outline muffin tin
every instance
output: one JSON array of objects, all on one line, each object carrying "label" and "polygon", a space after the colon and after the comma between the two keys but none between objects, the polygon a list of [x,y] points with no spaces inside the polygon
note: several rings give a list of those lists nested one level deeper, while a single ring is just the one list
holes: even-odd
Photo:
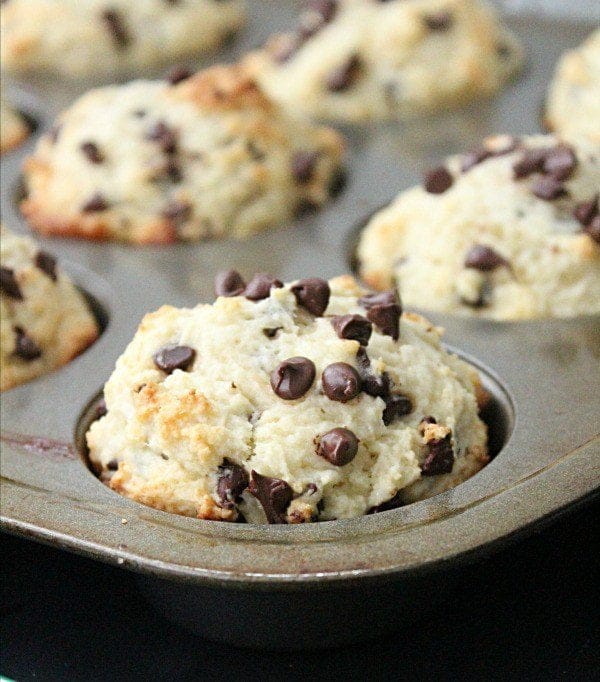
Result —
[{"label": "muffin tin", "polygon": [[[529,61],[524,74],[496,98],[434,119],[347,129],[349,179],[345,192],[317,214],[307,216],[288,228],[269,231],[243,242],[219,241],[142,248],[59,239],[39,239],[89,296],[104,330],[98,341],[68,366],[2,395],[2,528],[139,572],[140,587],[149,600],[165,613],[204,636],[241,645],[292,648],[329,645],[372,636],[422,615],[427,604],[441,599],[459,574],[458,563],[488,551],[598,493],[600,480],[600,317],[511,323],[425,314],[446,329],[445,342],[478,367],[493,398],[487,417],[497,457],[476,476],[451,491],[397,510],[366,517],[292,527],[224,524],[170,515],[125,499],[103,486],[86,467],[83,437],[100,390],[144,313],[166,303],[185,307],[213,299],[212,283],[215,272],[232,266],[246,275],[261,270],[288,280],[306,276],[330,277],[350,270],[357,225],[365,216],[420,179],[421,172],[448,154],[474,147],[485,136],[496,132],[529,133],[540,129],[540,107],[559,53],[581,42],[597,22],[593,2],[580,22],[526,10],[540,3],[508,2],[514,11],[508,21],[525,45]],[[8,94],[39,126],[26,145],[2,158],[2,221],[15,232],[29,232],[17,209],[20,187],[19,168],[41,132],[49,129],[55,115],[92,84],[9,83]],[[298,6],[291,1],[250,3],[250,23],[242,37],[211,61],[231,60],[260,44],[269,33],[291,25]],[[545,4],[546,9],[560,8],[557,2]]]}]

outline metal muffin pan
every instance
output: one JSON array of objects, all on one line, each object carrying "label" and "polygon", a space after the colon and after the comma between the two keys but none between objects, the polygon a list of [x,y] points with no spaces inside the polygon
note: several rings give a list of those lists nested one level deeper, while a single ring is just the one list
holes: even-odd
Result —
[{"label": "metal muffin pan", "polygon": [[[182,307],[213,299],[212,280],[216,271],[233,266],[246,275],[262,269],[287,280],[310,275],[329,277],[349,271],[355,227],[362,218],[420,179],[421,172],[450,153],[475,147],[484,135],[500,132],[523,134],[540,130],[540,107],[558,55],[581,41],[598,24],[591,5],[587,21],[574,22],[540,13],[529,15],[519,2],[508,20],[526,46],[528,63],[524,74],[496,98],[427,121],[347,129],[349,179],[345,191],[320,212],[243,242],[219,241],[142,248],[71,240],[38,238],[103,311],[105,330],[97,342],[66,367],[3,394],[1,403],[2,437],[2,525],[5,530],[138,571],[141,590],[163,613],[209,638],[246,646],[297,648],[337,644],[377,634],[420,615],[460,576],[460,561],[484,554],[596,494],[600,485],[600,317],[515,323],[504,323],[427,314],[434,322],[445,327],[447,344],[478,366],[494,400],[489,415],[494,440],[503,446],[497,457],[476,476],[451,491],[401,509],[361,518],[293,527],[224,524],[170,515],[125,499],[103,486],[86,467],[81,445],[90,407],[144,313],[168,302]],[[37,133],[20,149],[2,157],[2,210],[4,223],[16,232],[29,232],[16,207],[21,164],[40,133],[51,128],[53,117],[91,84],[8,83],[8,96],[39,123]],[[298,6],[291,1],[251,3],[251,22],[244,35],[211,61],[231,60],[292,21]]]}]

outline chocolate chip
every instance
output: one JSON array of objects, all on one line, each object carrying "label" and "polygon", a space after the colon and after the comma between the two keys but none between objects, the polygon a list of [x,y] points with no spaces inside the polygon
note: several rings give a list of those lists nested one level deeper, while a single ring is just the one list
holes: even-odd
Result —
[{"label": "chocolate chip", "polygon": [[577,158],[572,148],[565,144],[561,144],[547,151],[543,164],[543,171],[554,178],[559,181],[563,181],[567,179],[571,176],[577,165]]},{"label": "chocolate chip", "polygon": [[94,164],[100,164],[104,161],[104,157],[99,148],[94,142],[85,142],[80,145],[80,149],[90,162]]},{"label": "chocolate chip", "polygon": [[246,285],[240,273],[235,270],[232,269],[220,272],[215,276],[214,283],[214,288],[216,296],[232,297],[241,295],[244,291]]},{"label": "chocolate chip", "polygon": [[565,196],[567,192],[562,182],[551,175],[546,175],[541,177],[540,177],[532,184],[531,189],[532,193],[538,198],[549,201]]},{"label": "chocolate chip", "polygon": [[452,470],[454,462],[454,454],[451,442],[451,436],[449,433],[445,438],[437,439],[428,443],[428,452],[420,468],[423,476],[432,476],[450,473]]},{"label": "chocolate chip", "polygon": [[86,213],[101,212],[107,210],[109,206],[108,202],[100,192],[96,192],[87,202],[85,202],[81,208],[82,212]]},{"label": "chocolate chip", "polygon": [[191,77],[193,73],[190,69],[182,66],[175,66],[169,70],[165,78],[171,85],[175,85]]},{"label": "chocolate chip", "polygon": [[372,369],[369,357],[365,348],[362,345],[357,352],[357,356],[358,369],[362,383],[362,391],[371,396],[384,398],[390,394],[390,381],[389,376],[386,371],[380,375],[375,374]]},{"label": "chocolate chip", "polygon": [[218,467],[219,473],[216,489],[217,495],[222,507],[230,509],[235,508],[235,503],[240,501],[240,497],[249,484],[249,475],[243,467],[225,457],[222,464]]},{"label": "chocolate chip", "polygon": [[285,400],[294,400],[303,396],[311,387],[314,381],[316,374],[316,369],[314,364],[310,359],[303,357],[293,357],[287,359],[279,364],[272,372],[270,376],[270,380],[271,386],[276,395]]},{"label": "chocolate chip", "polygon": [[596,215],[591,221],[584,229],[584,232],[590,236],[596,243],[600,245],[600,215]]},{"label": "chocolate chip", "polygon": [[352,314],[336,316],[331,319],[331,323],[338,337],[342,339],[351,340],[355,340],[359,342],[361,346],[367,346],[372,332],[372,325],[370,321],[361,315]]},{"label": "chocolate chip", "polygon": [[359,74],[361,64],[359,59],[355,54],[347,59],[347,61],[332,71],[326,79],[326,86],[329,91],[334,92],[339,92],[344,91],[353,85]]},{"label": "chocolate chip", "polygon": [[391,336],[396,341],[399,337],[399,322],[402,311],[399,299],[395,290],[389,290],[389,291],[377,294],[368,295],[360,299],[360,303],[367,309],[367,318],[376,325],[383,334]]},{"label": "chocolate chip", "polygon": [[359,441],[353,432],[345,428],[334,428],[323,435],[321,438],[317,448],[317,454],[336,466],[343,466],[351,462],[355,457],[358,451],[358,445]]},{"label": "chocolate chip", "polygon": [[164,168],[164,174],[169,180],[175,184],[180,183],[183,177],[182,172],[178,164],[174,160],[170,159],[167,163]]},{"label": "chocolate chip", "polygon": [[414,408],[411,399],[407,396],[399,394],[389,396],[385,399],[386,405],[383,412],[382,418],[385,425],[388,426],[397,419],[411,413]]},{"label": "chocolate chip", "polygon": [[298,151],[293,155],[291,165],[292,174],[296,181],[301,184],[306,184],[312,179],[318,158],[319,158],[319,153],[314,151]]},{"label": "chocolate chip", "polygon": [[34,263],[35,262],[36,267],[46,274],[53,281],[57,281],[56,267],[57,261],[53,256],[40,250],[36,255]]},{"label": "chocolate chip", "polygon": [[326,280],[318,278],[307,278],[299,281],[290,288],[296,299],[297,304],[316,316],[321,316],[327,308],[330,296],[330,287]]},{"label": "chocolate chip", "polygon": [[110,471],[117,471],[119,466],[119,463],[117,459],[111,459],[107,464],[107,469]]},{"label": "chocolate chip", "polygon": [[522,179],[536,172],[541,172],[543,169],[544,161],[548,150],[543,148],[525,150],[521,158],[513,164],[513,172],[515,179]]},{"label": "chocolate chip", "polygon": [[278,333],[282,328],[283,327],[278,327],[274,328],[264,328],[262,331],[265,336],[270,339],[272,339],[276,337]]},{"label": "chocolate chip", "polygon": [[289,484],[283,480],[260,475],[252,469],[251,478],[248,489],[251,494],[258,499],[266,515],[267,519],[270,524],[281,524],[286,523],[286,518],[285,513],[289,505],[293,498],[293,491]]},{"label": "chocolate chip", "polygon": [[506,61],[512,54],[512,47],[505,43],[501,42],[496,45],[496,53],[501,61]]},{"label": "chocolate chip", "polygon": [[428,193],[437,194],[441,194],[448,190],[453,185],[453,177],[449,171],[442,165],[427,172],[424,178],[424,188]]},{"label": "chocolate chip", "polygon": [[465,267],[479,270],[483,272],[489,272],[494,270],[499,267],[504,266],[509,267],[509,262],[492,248],[484,245],[475,245],[468,250],[464,262]]},{"label": "chocolate chip", "polygon": [[177,149],[177,133],[172,129],[163,121],[158,121],[147,133],[145,137],[148,140],[158,142],[162,151],[166,154],[174,154]]},{"label": "chocolate chip", "polygon": [[122,49],[127,47],[130,42],[130,37],[122,18],[121,14],[117,11],[113,9],[108,9],[102,12],[102,18],[104,22],[111,34],[114,42],[117,47]]},{"label": "chocolate chip", "polygon": [[14,327],[14,331],[16,335],[14,355],[26,361],[31,361],[39,358],[42,354],[40,347],[36,344],[34,340],[29,337],[21,327]]},{"label": "chocolate chip", "polygon": [[98,401],[94,407],[93,414],[93,421],[96,421],[106,415],[108,412],[104,396],[98,400]]},{"label": "chocolate chip", "polygon": [[153,361],[157,367],[168,374],[171,374],[174,370],[179,369],[187,371],[194,361],[196,354],[195,350],[188,346],[166,345],[158,350],[153,356]]},{"label": "chocolate chip", "polygon": [[163,209],[162,214],[163,217],[168,220],[174,225],[179,227],[189,220],[192,214],[192,208],[190,204],[182,201],[172,201]]},{"label": "chocolate chip", "polygon": [[270,295],[271,288],[283,288],[283,283],[279,280],[266,273],[259,273],[254,275],[246,287],[244,294],[247,299],[254,301],[262,300],[268,298]]},{"label": "chocolate chip", "polygon": [[337,362],[329,365],[324,369],[321,377],[323,390],[326,396],[331,400],[345,403],[359,395],[361,388],[361,379],[359,374],[355,368],[348,364],[343,362]]},{"label": "chocolate chip", "polygon": [[328,192],[329,196],[333,198],[338,196],[344,189],[347,183],[347,173],[344,168],[338,167],[332,174],[329,181],[328,186]]},{"label": "chocolate chip", "polygon": [[574,216],[583,227],[589,225],[593,219],[599,214],[599,205],[600,195],[598,194],[589,201],[578,204],[575,208],[574,212]]},{"label": "chocolate chip", "polygon": [[16,300],[23,300],[23,296],[19,285],[15,277],[14,270],[6,267],[0,267],[0,291],[7,296]]},{"label": "chocolate chip", "polygon": [[387,511],[393,510],[399,508],[403,506],[401,491],[397,491],[393,497],[385,502],[374,506],[370,508],[367,512],[367,514],[372,514]]},{"label": "chocolate chip", "polygon": [[423,17],[423,21],[428,28],[433,31],[446,31],[452,26],[453,20],[452,14],[447,11],[441,11],[436,13],[428,14]]}]

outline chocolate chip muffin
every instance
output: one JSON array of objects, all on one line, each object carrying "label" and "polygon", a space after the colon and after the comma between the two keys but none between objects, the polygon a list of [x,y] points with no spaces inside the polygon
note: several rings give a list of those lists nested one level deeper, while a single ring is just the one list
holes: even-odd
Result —
[{"label": "chocolate chip muffin", "polygon": [[99,331],[96,321],[85,300],[68,276],[57,265],[54,257],[38,248],[33,240],[18,236],[2,228],[0,234],[1,267],[0,272],[0,390],[5,390],[53,370],[65,364],[85,349],[97,338]]},{"label": "chocolate chip muffin", "polygon": [[0,154],[12,149],[20,144],[29,136],[29,127],[21,114],[16,110],[5,100],[4,96],[0,96]]},{"label": "chocolate chip muffin", "polygon": [[567,138],[586,138],[593,143],[600,145],[600,28],[578,48],[564,54],[558,64],[554,78],[549,91],[545,115],[545,121],[548,128]]},{"label": "chocolate chip muffin", "polygon": [[600,185],[600,149],[585,143],[570,145],[550,135],[519,139],[500,136],[486,140],[480,149],[448,159],[446,164],[427,172],[422,185],[402,192],[390,206],[377,213],[369,222],[360,239],[357,254],[362,278],[376,288],[384,289],[396,281],[407,305],[444,312],[510,320],[551,317],[568,317],[600,312],[600,218],[598,208]]},{"label": "chocolate chip muffin", "polygon": [[450,488],[476,473],[488,461],[486,427],[478,415],[479,378],[472,367],[440,347],[440,331],[419,315],[403,313],[395,291],[368,295],[348,276],[327,281],[311,277],[288,284],[262,273],[246,282],[232,270],[217,277],[217,302],[185,310],[166,306],[146,316],[104,389],[107,414],[92,424],[87,436],[91,463],[112,489],[137,501],[170,512],[207,519],[264,523],[295,523],[353,517],[394,508]]},{"label": "chocolate chip muffin", "polygon": [[488,4],[479,0],[396,0],[389,2],[378,0],[312,0],[301,17],[296,32],[272,37],[264,50],[250,55],[248,61],[266,92],[276,100],[296,111],[302,111],[313,117],[358,122],[372,119],[403,118],[452,107],[477,98],[495,94],[518,69],[522,61],[522,51],[514,36],[506,29]]},{"label": "chocolate chip muffin", "polygon": [[181,59],[199,53],[213,50],[245,22],[245,6],[243,0],[196,0],[185,2],[177,0],[28,0],[8,0],[1,7],[1,66],[11,73],[45,72],[78,78],[118,75]]},{"label": "chocolate chip muffin", "polygon": [[241,67],[218,66],[174,83],[142,81],[90,91],[62,115],[52,131],[42,137],[33,156],[26,161],[24,172],[28,195],[21,208],[32,227],[42,233],[143,243],[157,243],[230,236],[241,238],[292,219],[296,212],[325,203],[340,187],[343,140],[333,129],[313,126],[285,115],[269,101]]}]

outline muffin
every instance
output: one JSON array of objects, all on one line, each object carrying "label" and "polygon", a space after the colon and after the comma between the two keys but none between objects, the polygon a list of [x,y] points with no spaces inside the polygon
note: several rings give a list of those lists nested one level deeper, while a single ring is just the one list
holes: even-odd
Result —
[{"label": "muffin", "polygon": [[262,51],[252,54],[247,60],[262,86],[272,98],[291,109],[318,118],[357,122],[375,119],[405,118],[454,107],[472,100],[493,95],[519,70],[522,62],[522,51],[517,41],[488,4],[479,0],[397,0],[389,2],[370,0],[313,0],[301,17],[296,32],[273,37]]},{"label": "muffin", "polygon": [[33,72],[45,72],[72,78],[107,77],[145,69],[216,49],[225,39],[240,28],[245,19],[245,6],[243,0],[196,0],[189,2],[166,0],[60,0],[11,0],[1,5],[1,64],[6,71],[21,75]]},{"label": "muffin", "polygon": [[67,363],[91,344],[97,338],[99,331],[97,323],[84,298],[67,275],[56,264],[55,258],[46,252],[40,250],[33,240],[18,236],[1,227],[0,238],[1,277],[0,282],[0,390],[5,390],[52,371]]},{"label": "muffin", "polygon": [[9,104],[2,95],[0,98],[0,153],[4,153],[14,148],[23,142],[28,136],[30,131],[28,126],[22,115]]},{"label": "muffin", "polygon": [[558,64],[554,78],[549,90],[545,113],[545,121],[548,128],[566,138],[573,139],[584,138],[595,144],[600,145],[600,29],[598,29],[578,48],[564,54]]},{"label": "muffin", "polygon": [[217,277],[217,301],[186,310],[165,306],[145,317],[104,388],[107,414],[92,424],[87,434],[90,464],[113,490],[141,503],[169,512],[205,519],[259,523],[297,523],[355,517],[389,509],[441,492],[472,476],[488,461],[486,427],[478,415],[478,397],[484,396],[475,370],[440,345],[440,331],[419,315],[403,313],[396,293],[368,294],[349,275],[329,281],[310,278],[286,284],[262,272],[246,283],[234,270]]},{"label": "muffin", "polygon": [[550,135],[516,139],[504,135],[487,139],[482,147],[465,155],[448,158],[446,164],[427,172],[422,185],[403,192],[387,207],[370,219],[359,240],[357,255],[361,277],[374,288],[385,289],[396,281],[406,304],[430,310],[505,320],[575,316],[600,312],[600,220],[598,210],[600,186],[600,156],[598,147],[587,144],[570,145]]},{"label": "muffin", "polygon": [[217,66],[177,82],[136,81],[123,85],[91,90],[60,116],[55,127],[41,138],[34,153],[25,163],[24,174],[28,195],[20,207],[33,228],[44,234],[145,243],[160,243],[228,236],[240,238],[291,220],[298,211],[321,205],[340,189],[343,140],[334,130],[305,123],[281,112],[240,66]]}]

